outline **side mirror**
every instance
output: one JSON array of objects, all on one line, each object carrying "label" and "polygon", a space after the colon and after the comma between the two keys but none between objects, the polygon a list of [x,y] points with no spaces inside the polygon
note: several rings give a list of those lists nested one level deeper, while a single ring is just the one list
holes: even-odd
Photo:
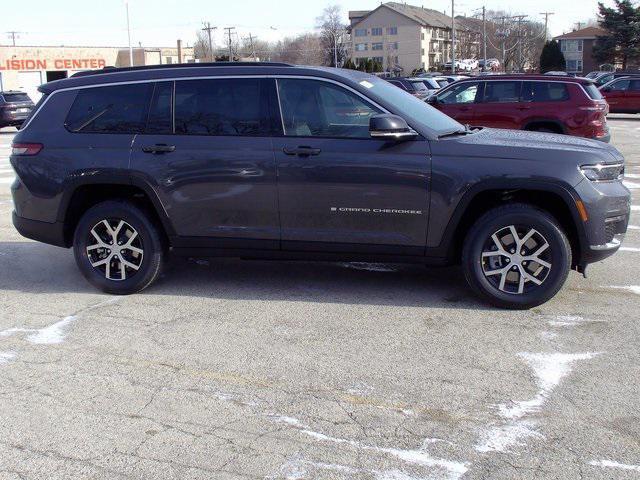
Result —
[{"label": "side mirror", "polygon": [[417,137],[417,133],[411,129],[403,118],[392,114],[380,114],[371,117],[369,123],[369,133],[372,138],[385,138],[397,140],[406,140]]},{"label": "side mirror", "polygon": [[436,94],[429,96],[426,100],[427,103],[431,105],[435,105],[438,103],[438,99]]},{"label": "side mirror", "polygon": [[606,88],[601,88],[601,92],[609,92],[612,90],[608,87]]}]

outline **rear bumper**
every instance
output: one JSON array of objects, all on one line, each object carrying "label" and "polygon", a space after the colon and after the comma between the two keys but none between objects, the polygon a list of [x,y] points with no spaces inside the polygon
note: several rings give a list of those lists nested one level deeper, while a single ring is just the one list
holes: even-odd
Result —
[{"label": "rear bumper", "polygon": [[26,238],[53,245],[67,248],[64,232],[64,223],[60,222],[51,223],[33,220],[18,216],[15,211],[12,214],[12,220],[15,227],[20,234]]}]

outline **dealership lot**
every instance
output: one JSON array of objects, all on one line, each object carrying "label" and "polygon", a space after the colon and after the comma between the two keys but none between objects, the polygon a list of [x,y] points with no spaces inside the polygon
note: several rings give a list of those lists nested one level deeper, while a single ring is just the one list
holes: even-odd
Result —
[{"label": "dealership lot", "polygon": [[12,228],[9,188],[13,175],[7,159],[13,132],[0,131],[0,382],[0,478],[360,478],[364,479],[635,478],[640,475],[640,365],[640,148],[640,115],[611,115],[612,142],[627,157],[627,185],[633,191],[634,210],[623,252],[589,268],[587,280],[573,272],[563,291],[549,303],[528,312],[501,311],[487,307],[472,296],[458,269],[425,269],[417,266],[193,259],[171,261],[161,281],[140,295],[113,298],[91,289],[75,267],[72,252],[25,240]]}]

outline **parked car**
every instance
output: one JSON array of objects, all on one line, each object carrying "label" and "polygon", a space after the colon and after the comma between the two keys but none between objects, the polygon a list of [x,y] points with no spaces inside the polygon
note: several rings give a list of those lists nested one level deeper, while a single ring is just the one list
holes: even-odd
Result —
[{"label": "parked car", "polygon": [[[441,83],[442,81],[442,77],[416,77],[408,80],[418,80],[424,84],[428,91],[428,96],[432,95],[435,92],[440,90],[443,86]],[[449,83],[444,79],[444,86],[445,86]],[[440,81],[437,79],[441,79]]]},{"label": "parked car", "polygon": [[467,72],[468,71],[476,70],[479,66],[479,61],[475,59],[463,59],[462,62],[466,67]]},{"label": "parked car", "polygon": [[412,95],[418,98],[423,100],[427,98],[430,94],[429,90],[427,86],[424,82],[425,78],[408,78],[396,77],[386,79],[389,83],[406,91]]},{"label": "parked car", "polygon": [[560,290],[571,268],[583,272],[587,265],[616,253],[625,232],[630,212],[630,194],[621,181],[625,160],[613,146],[583,139],[484,128],[470,129],[388,82],[363,72],[272,63],[221,63],[161,65],[88,72],[40,86],[44,100],[15,137],[10,160],[17,176],[11,188],[14,206],[13,223],[23,236],[62,247],[72,247],[80,272],[95,286],[108,293],[129,294],[142,290],[157,280],[168,251],[173,255],[352,261],[410,262],[431,265],[462,264],[466,279],[475,291],[498,307],[527,308],[546,302]]},{"label": "parked car", "polygon": [[501,75],[499,76],[486,76],[461,80],[447,87],[428,99],[433,106],[462,123],[490,127],[559,133],[606,141],[611,139],[606,121],[608,105],[592,81],[583,78],[555,77],[540,75]]},{"label": "parked car", "polygon": [[[455,65],[456,71],[467,71],[471,70],[468,65],[464,63],[461,61],[456,60]],[[452,72],[452,63],[451,61],[444,63],[444,67],[443,69],[448,72]]]},{"label": "parked car", "polygon": [[600,74],[593,78],[594,83],[595,81],[596,86],[600,87],[608,83],[617,78],[628,77],[636,77],[640,78],[640,73],[636,72],[601,72]]},{"label": "parked car", "polygon": [[19,127],[26,120],[30,114],[34,104],[26,93],[19,91],[0,91],[0,128],[11,126],[15,126]]},{"label": "parked car", "polygon": [[613,113],[640,113],[640,77],[622,77],[613,80],[600,88],[600,91],[608,103],[610,112]]},{"label": "parked car", "polygon": [[489,58],[491,59],[480,59],[478,62],[478,68],[483,69],[495,69],[500,67],[500,62],[499,60],[494,58]]}]

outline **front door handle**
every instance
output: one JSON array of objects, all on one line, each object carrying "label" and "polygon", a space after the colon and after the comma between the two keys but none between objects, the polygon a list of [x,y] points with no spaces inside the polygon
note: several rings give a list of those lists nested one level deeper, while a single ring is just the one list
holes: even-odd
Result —
[{"label": "front door handle", "polygon": [[154,145],[142,147],[142,151],[146,153],[151,153],[155,154],[168,153],[175,151],[176,149],[175,145],[159,144]]},{"label": "front door handle", "polygon": [[302,146],[294,148],[286,148],[288,147],[283,148],[283,152],[288,155],[295,155],[304,157],[307,156],[312,156],[319,155],[322,151],[319,149],[306,146]]}]

